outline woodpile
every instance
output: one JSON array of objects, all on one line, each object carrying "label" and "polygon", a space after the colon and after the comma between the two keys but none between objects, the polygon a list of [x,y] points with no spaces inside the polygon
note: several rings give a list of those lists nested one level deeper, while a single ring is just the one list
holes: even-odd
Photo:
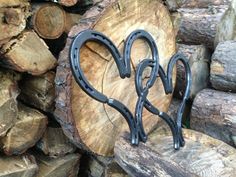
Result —
[{"label": "woodpile", "polygon": [[[0,69],[0,177],[10,176],[15,177],[21,176],[30,177],[102,177],[171,176],[232,177],[236,176],[236,74],[235,70],[236,62],[236,0],[115,0],[47,0],[43,1],[33,0],[0,0]],[[114,109],[91,98],[78,86],[72,74],[69,61],[70,47],[75,36],[80,32],[87,29],[95,30],[104,34],[113,41],[117,48],[122,53],[125,40],[130,33],[138,29],[143,29],[152,35],[158,47],[160,63],[166,71],[170,57],[177,52],[181,53],[187,58],[192,74],[192,85],[189,99],[183,114],[183,134],[186,142],[184,147],[177,151],[173,150],[173,141],[170,130],[165,122],[145,109],[143,113],[143,121],[145,130],[149,135],[146,143],[141,143],[137,146],[131,146],[127,133],[128,127],[125,119]],[[118,99],[134,113],[137,100],[137,95],[134,82],[137,65],[145,58],[151,58],[151,51],[147,43],[139,39],[133,43],[131,54],[131,77],[124,79],[120,78],[116,65],[110,53],[103,45],[90,41],[84,44],[80,51],[80,63],[86,77],[93,86],[108,97]],[[184,66],[178,62],[173,74],[173,84],[175,88],[172,94],[166,95],[159,76],[154,86],[149,91],[148,98],[152,104],[175,119],[185,91],[186,80]],[[150,71],[145,71],[141,81],[146,82],[150,75]]]},{"label": "woodpile", "polygon": [[0,82],[1,80],[0,90],[0,176],[8,176],[17,177],[21,176],[30,177],[46,177],[57,176],[55,177],[77,176],[79,169],[81,155],[77,151],[76,147],[65,135],[62,129],[55,120],[54,116],[55,102],[55,86],[54,82],[57,63],[57,58],[58,53],[54,53],[54,48],[49,47],[50,42],[54,42],[55,46],[66,43],[61,37],[69,32],[71,27],[78,23],[82,14],[67,10],[63,7],[75,5],[78,1],[59,1],[59,4],[48,2],[41,3],[25,0],[9,0],[11,1],[0,0]]}]

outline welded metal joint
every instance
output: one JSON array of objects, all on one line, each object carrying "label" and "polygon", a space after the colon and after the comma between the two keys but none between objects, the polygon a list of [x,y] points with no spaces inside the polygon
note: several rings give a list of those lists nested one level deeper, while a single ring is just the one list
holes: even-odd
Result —
[{"label": "welded metal joint", "polygon": [[[166,74],[159,62],[159,56],[157,47],[155,41],[149,33],[143,30],[137,30],[131,33],[127,38],[124,46],[123,55],[121,55],[118,49],[110,39],[104,35],[96,31],[90,30],[85,30],[76,35],[72,43],[70,50],[70,63],[73,75],[76,81],[83,91],[95,100],[108,105],[120,112],[121,114],[126,120],[129,126],[131,139],[130,137],[132,145],[138,145],[139,141],[146,142],[147,136],[144,130],[142,118],[143,109],[145,108],[150,112],[162,118],[169,126],[172,132],[174,144],[174,149],[178,149],[184,145],[184,139],[182,133],[182,118],[186,103],[190,96],[191,78],[191,71],[186,58],[182,54],[178,53],[172,56],[168,64],[167,70]],[[118,100],[110,98],[95,89],[86,78],[80,65],[80,49],[87,41],[94,41],[100,43],[106,47],[112,55],[116,64],[121,78],[129,78],[131,75],[131,63],[130,65],[131,49],[133,44],[136,39],[144,39],[148,44],[152,53],[152,59],[144,59],[138,64],[135,76],[135,86],[138,97],[134,114],[121,102]],[[183,64],[185,69],[186,87],[183,99],[180,105],[175,119],[172,118],[167,114],[158,110],[147,98],[150,89],[154,84],[157,78],[160,77],[167,95],[173,93],[172,76],[173,70],[178,60]],[[147,67],[151,68],[150,76],[145,86],[143,85],[142,78],[142,74]]]}]

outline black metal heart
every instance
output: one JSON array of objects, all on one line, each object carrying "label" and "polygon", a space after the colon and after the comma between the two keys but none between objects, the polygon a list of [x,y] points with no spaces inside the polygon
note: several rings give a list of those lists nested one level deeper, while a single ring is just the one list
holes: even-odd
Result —
[{"label": "black metal heart", "polygon": [[[154,40],[150,34],[143,30],[136,30],[129,35],[125,42],[123,53],[123,57],[110,39],[98,32],[91,30],[85,30],[78,34],[73,41],[70,50],[70,62],[73,75],[76,81],[82,89],[85,92],[94,99],[100,102],[105,103],[112,107],[121,113],[128,123],[131,135],[131,143],[137,146],[140,140],[144,142],[148,139],[143,127],[142,116],[144,106],[149,111],[165,120],[170,127],[173,135],[175,149],[179,149],[180,146],[184,146],[184,140],[182,134],[181,126],[183,111],[185,107],[186,101],[189,97],[190,93],[191,77],[191,72],[187,61],[183,55],[179,54],[174,55],[170,60],[167,70],[167,76],[163,69],[159,64],[159,57],[157,47]],[[103,44],[111,53],[116,63],[121,78],[130,77],[131,73],[130,58],[132,46],[135,40],[140,38],[144,39],[148,44],[152,53],[152,59],[145,59],[138,64],[135,79],[135,86],[138,96],[138,100],[136,104],[135,112],[134,116],[128,108],[121,102],[115,99],[109,98],[102,93],[98,92],[87,80],[80,66],[80,49],[87,41],[94,41]],[[161,78],[166,94],[173,93],[172,78],[172,74],[174,66],[179,59],[184,65],[186,72],[186,76],[187,82],[184,97],[178,111],[176,120],[174,120],[165,113],[160,111],[148,101],[147,97],[149,90],[155,82],[158,76]],[[149,79],[144,87],[142,83],[142,74],[146,67],[152,67]]]}]

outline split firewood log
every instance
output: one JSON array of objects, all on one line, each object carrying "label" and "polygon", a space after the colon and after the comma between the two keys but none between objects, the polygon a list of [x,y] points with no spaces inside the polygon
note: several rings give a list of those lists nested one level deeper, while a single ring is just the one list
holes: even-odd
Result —
[{"label": "split firewood log", "polygon": [[0,158],[0,177],[35,177],[38,171],[38,167],[35,160],[34,156],[25,154],[26,155],[14,156],[7,156],[1,155]]},{"label": "split firewood log", "polygon": [[169,10],[174,11],[175,11],[179,8],[207,8],[212,6],[227,5],[229,4],[231,0],[165,0],[166,5],[168,6]]},{"label": "split firewood log", "polygon": [[14,125],[1,140],[2,148],[5,154],[10,155],[17,154],[21,154],[25,152],[28,149],[35,145],[37,141],[41,138],[46,128],[47,122],[47,117],[38,111],[34,109],[25,106],[21,104],[18,104],[18,116],[16,121]]},{"label": "split firewood log", "polygon": [[17,103],[16,99],[19,94],[20,91],[19,90],[16,81],[19,79],[15,77],[15,73],[12,73],[1,70],[0,73],[0,83],[1,81],[0,90],[0,133],[0,137],[6,136],[5,135],[9,129],[13,126],[16,121],[18,113]]},{"label": "split firewood log", "polygon": [[173,140],[169,130],[165,131],[158,129],[149,136],[149,140],[145,143],[141,143],[137,148],[131,145],[126,135],[122,135],[116,142],[115,147],[115,158],[119,165],[132,177],[141,176],[170,176],[177,177],[175,176],[188,177],[194,176],[203,177],[213,177],[217,176],[228,177],[234,177],[236,174],[236,149],[229,145],[219,140],[210,137],[205,134],[185,129],[183,133],[186,143],[184,147],[177,151],[173,149]]},{"label": "split firewood log", "polygon": [[[57,0],[56,2],[60,4],[61,5],[69,7],[77,4],[80,0]],[[49,1],[55,2],[55,0],[46,0]]]},{"label": "split firewood log", "polygon": [[62,128],[47,127],[47,128],[43,136],[37,144],[37,148],[41,150],[44,154],[49,156],[52,157],[64,156],[69,153],[73,153],[76,149],[76,145],[75,147],[64,134]]},{"label": "split firewood log", "polygon": [[217,27],[217,31],[214,44],[215,48],[218,44],[218,43],[229,40],[236,40],[236,0],[232,0],[230,4],[230,6],[222,18],[220,22]]},{"label": "split firewood log", "polygon": [[1,17],[0,24],[0,46],[5,43],[10,39],[13,37],[18,35],[25,29],[26,25],[26,20],[29,15],[30,15],[29,10],[29,5],[28,0],[10,0],[6,1],[4,0],[0,0],[0,19]]},{"label": "split firewood log", "polygon": [[229,6],[227,5],[222,5],[218,6],[213,6],[210,8],[192,8],[194,9],[186,8],[181,8],[177,10],[177,12],[172,14],[172,17],[173,23],[175,27],[176,33],[176,39],[179,43],[199,45],[199,44],[203,44],[210,48],[214,48],[214,45],[216,45],[215,39],[219,32],[218,27],[223,17],[229,8]]},{"label": "split firewood log", "polygon": [[4,44],[1,50],[1,54],[5,56],[0,60],[2,66],[21,72],[27,72],[33,75],[38,75],[42,74],[51,69],[55,67],[56,63],[56,59],[54,57],[48,49],[48,48],[44,41],[38,37],[38,36],[35,32],[31,31],[25,31],[19,36],[15,39],[10,40],[8,43]]},{"label": "split firewood log", "polygon": [[60,37],[64,32],[69,32],[72,26],[73,26],[78,23],[81,17],[82,16],[78,14],[65,12],[65,10],[60,6],[56,4],[52,3],[33,3],[32,6],[32,14],[33,14],[30,21],[30,26],[36,31],[39,36],[45,39],[56,39]]},{"label": "split firewood log", "polygon": [[[143,29],[150,33],[156,41],[159,50],[160,62],[165,70],[170,58],[175,52],[175,37],[168,11],[161,3],[155,0],[147,1],[136,0],[134,1],[128,0],[115,1],[111,5],[111,1],[103,1],[97,4],[85,13],[81,20],[81,22],[70,31],[66,46],[60,55],[56,76],[56,105],[55,116],[62,126],[66,135],[79,147],[86,150],[100,155],[109,156],[113,154],[114,145],[116,138],[120,132],[127,128],[125,120],[119,113],[109,106],[100,103],[87,96],[77,84],[72,75],[68,59],[70,46],[72,42],[72,38],[81,31],[87,29],[92,29],[103,33],[110,38],[119,49],[122,50],[123,42],[132,31],[139,29]],[[81,64],[87,78],[94,87],[108,96],[119,100],[129,107],[132,112],[134,112],[137,96],[135,89],[134,78],[134,72],[137,65],[140,60],[150,57],[151,53],[147,44],[141,39],[134,43],[131,56],[132,64],[131,68],[132,72],[130,79],[120,79],[116,65],[110,54],[103,46],[93,42],[89,42],[80,50]],[[166,111],[171,100],[171,95],[166,96],[163,89],[160,79],[158,80],[150,91],[148,97],[151,102],[163,111]],[[144,126],[147,133],[151,131],[159,120],[158,117],[151,114],[146,111],[143,114]],[[175,71],[173,77],[175,79]]]},{"label": "split firewood log", "polygon": [[236,111],[235,107],[236,103],[236,94],[223,92],[209,89],[205,89],[198,94],[194,100],[191,112],[190,123],[191,128],[198,131],[205,133],[213,137],[221,140],[235,147],[236,147],[236,123],[235,121]]},{"label": "split firewood log", "polygon": [[39,167],[39,171],[36,177],[67,177],[65,176],[72,177],[76,177],[78,173],[79,169],[79,165],[80,155],[78,154],[70,154],[62,157],[56,158],[51,158],[47,156],[42,155],[37,153],[35,156]]},{"label": "split firewood log", "polygon": [[[193,99],[199,91],[205,88],[209,85],[209,70],[210,56],[210,52],[205,46],[201,45],[190,45],[178,44],[178,52],[182,53],[188,60],[189,65],[190,65],[192,77],[192,82],[190,94],[190,99]],[[179,98],[182,98],[184,94],[185,90],[186,83],[185,72],[184,67],[182,63],[178,63],[177,68],[177,77],[175,91],[174,95]]]},{"label": "split firewood log", "polygon": [[106,157],[90,155],[83,155],[81,159],[81,163],[79,177],[89,176],[90,177],[128,177],[127,173],[115,162],[113,157]]},{"label": "split firewood log", "polygon": [[236,63],[236,41],[226,41],[218,44],[218,45],[212,56],[211,62],[210,79],[211,83],[214,88],[218,90],[236,92],[236,69],[235,71]]},{"label": "split firewood log", "polygon": [[51,112],[54,110],[55,90],[55,86],[54,81],[55,77],[55,73],[51,71],[39,76],[25,75],[22,79],[19,84],[20,90],[21,88],[21,93],[19,97],[22,101],[35,107],[46,112]]}]

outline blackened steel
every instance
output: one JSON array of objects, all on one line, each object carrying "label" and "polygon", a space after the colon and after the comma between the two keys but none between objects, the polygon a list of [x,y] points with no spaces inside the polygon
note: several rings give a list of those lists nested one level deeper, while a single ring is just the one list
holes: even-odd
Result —
[{"label": "blackened steel", "polygon": [[[120,112],[127,122],[129,126],[131,138],[131,143],[134,145],[138,145],[139,141],[146,142],[147,136],[144,130],[142,118],[143,108],[145,108],[152,113],[162,118],[169,126],[172,132],[174,144],[174,149],[178,149],[184,145],[184,140],[181,127],[183,114],[185,108],[186,102],[189,98],[190,94],[191,80],[191,71],[186,59],[182,54],[178,53],[172,56],[168,64],[167,75],[164,70],[159,64],[159,56],[157,47],[155,41],[149,33],[143,30],[137,30],[131,33],[126,39],[122,57],[119,51],[110,39],[104,35],[96,31],[90,30],[86,30],[79,33],[73,40],[70,50],[70,63],[73,75],[76,81],[83,91],[87,93],[91,97],[99,102],[107,104]],[[138,102],[137,100],[134,116],[131,112],[125,105],[116,99],[110,98],[98,91],[90,84],[86,78],[80,65],[80,49],[87,41],[94,41],[100,43],[106,47],[112,55],[118,68],[119,74],[122,79],[131,77],[131,68],[130,64],[131,50],[133,44],[136,39],[144,39],[148,44],[152,53],[152,59],[145,59],[138,64],[135,79],[135,86],[138,97]],[[186,75],[186,87],[184,96],[175,119],[172,118],[167,114],[158,110],[147,98],[150,89],[154,84],[157,78],[160,77],[164,87],[166,94],[170,94],[173,92],[172,77],[173,69],[177,61],[182,62],[184,66]],[[149,79],[146,83],[146,85],[143,85],[142,80],[142,74],[147,67],[151,67],[151,71]]]}]

